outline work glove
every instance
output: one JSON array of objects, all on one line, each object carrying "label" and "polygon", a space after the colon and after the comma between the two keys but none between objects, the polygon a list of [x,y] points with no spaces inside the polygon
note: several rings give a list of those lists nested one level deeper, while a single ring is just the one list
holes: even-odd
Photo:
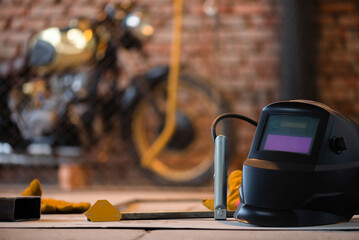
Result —
[{"label": "work glove", "polygon": [[20,195],[24,196],[42,196],[42,188],[39,180],[38,179],[34,179],[30,184],[28,188]]},{"label": "work glove", "polygon": [[[91,204],[87,202],[73,203],[59,200],[42,198],[41,201],[41,214],[53,214],[82,213],[86,211],[90,208]],[[22,196],[42,196],[42,188],[40,183],[38,179],[34,179],[30,184],[28,188],[22,193]]]},{"label": "work glove", "polygon": [[[232,211],[236,210],[239,204],[239,190],[238,190],[241,184],[242,178],[242,171],[240,170],[235,170],[229,175],[228,179],[229,193],[227,197],[227,210]],[[211,210],[214,210],[214,200],[212,199],[205,199],[202,201],[204,206]]]}]

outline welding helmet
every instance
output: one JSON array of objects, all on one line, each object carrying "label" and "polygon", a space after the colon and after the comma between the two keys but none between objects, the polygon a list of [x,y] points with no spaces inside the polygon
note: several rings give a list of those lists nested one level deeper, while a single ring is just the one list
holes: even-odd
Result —
[{"label": "welding helmet", "polygon": [[273,103],[263,109],[255,134],[248,158],[244,163],[242,184],[239,189],[240,203],[234,217],[241,221],[260,226],[303,226],[327,224],[349,221],[359,208],[359,128],[356,123],[325,105],[310,101],[297,100]]}]

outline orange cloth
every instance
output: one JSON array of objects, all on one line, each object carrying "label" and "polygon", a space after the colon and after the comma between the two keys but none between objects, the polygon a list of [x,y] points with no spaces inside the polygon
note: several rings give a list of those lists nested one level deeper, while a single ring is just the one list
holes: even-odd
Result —
[{"label": "orange cloth", "polygon": [[[90,208],[91,204],[86,202],[74,203],[59,200],[42,198],[41,201],[41,213],[44,214],[66,213],[82,213],[86,211]],[[22,196],[42,196],[42,188],[40,183],[38,179],[34,179],[30,184],[28,188],[22,193]]]},{"label": "orange cloth", "polygon": [[[242,171],[240,170],[235,170],[229,175],[228,179],[229,193],[227,199],[227,210],[231,211],[236,210],[237,206],[236,203],[239,202],[239,192],[238,190],[241,184],[242,178]],[[212,199],[205,199],[202,201],[204,206],[211,210],[214,210],[214,200]]]}]

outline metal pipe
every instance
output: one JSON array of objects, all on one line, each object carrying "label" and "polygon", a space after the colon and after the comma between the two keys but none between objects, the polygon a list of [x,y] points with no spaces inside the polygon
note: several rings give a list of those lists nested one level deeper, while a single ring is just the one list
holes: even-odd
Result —
[{"label": "metal pipe", "polygon": [[303,99],[317,100],[317,82],[316,78],[317,62],[316,52],[317,46],[317,41],[316,37],[318,30],[315,19],[316,9],[316,5],[315,1],[309,0],[282,0],[281,31],[281,67],[280,100]]}]

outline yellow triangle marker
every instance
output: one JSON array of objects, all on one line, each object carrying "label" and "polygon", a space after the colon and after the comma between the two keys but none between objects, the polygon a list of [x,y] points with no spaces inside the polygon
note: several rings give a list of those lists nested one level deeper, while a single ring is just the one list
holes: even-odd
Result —
[{"label": "yellow triangle marker", "polygon": [[106,200],[98,200],[85,214],[90,221],[95,222],[117,221],[121,220],[122,214],[110,203]]}]

